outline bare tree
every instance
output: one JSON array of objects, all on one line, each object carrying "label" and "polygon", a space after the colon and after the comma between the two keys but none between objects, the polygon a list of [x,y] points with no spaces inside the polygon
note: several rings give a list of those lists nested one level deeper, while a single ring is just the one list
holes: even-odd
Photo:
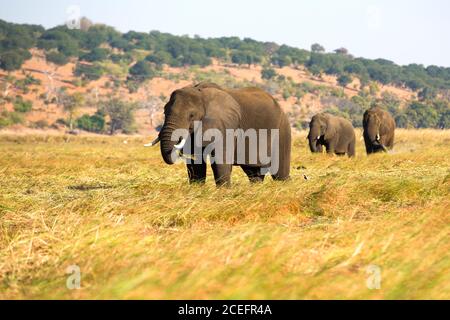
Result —
[{"label": "bare tree", "polygon": [[13,86],[14,79],[15,78],[9,75],[8,76],[4,78],[1,84],[2,96],[4,98],[5,98],[9,95],[11,87]]},{"label": "bare tree", "polygon": [[164,103],[161,97],[154,96],[150,94],[151,93],[147,90],[146,89],[145,96],[145,100],[141,102],[140,106],[143,110],[144,109],[148,110],[150,118],[150,123],[151,127],[155,128],[155,119],[158,115],[162,113]]}]

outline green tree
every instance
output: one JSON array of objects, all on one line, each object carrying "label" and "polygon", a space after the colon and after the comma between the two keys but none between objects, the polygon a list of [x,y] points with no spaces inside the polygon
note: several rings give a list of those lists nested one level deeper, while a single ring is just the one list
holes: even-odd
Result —
[{"label": "green tree", "polygon": [[107,59],[110,53],[110,50],[102,48],[95,48],[90,51],[80,56],[80,59],[85,61],[92,62],[98,61],[102,61]]},{"label": "green tree", "polygon": [[73,130],[74,121],[74,117],[77,111],[84,103],[84,97],[82,93],[75,93],[71,95],[63,91],[60,95],[59,99],[59,103],[63,106],[64,111],[68,113],[69,117],[68,121],[70,130]]},{"label": "green tree", "polygon": [[395,118],[396,127],[401,128],[407,128],[409,127],[409,123],[407,115],[403,113],[396,115]]},{"label": "green tree", "polygon": [[120,130],[124,133],[131,133],[135,131],[135,124],[134,111],[136,107],[135,103],[130,103],[117,98],[113,98],[108,100],[101,103],[101,110],[109,119],[109,134],[112,135],[118,130]]},{"label": "green tree", "polygon": [[439,116],[435,109],[429,105],[418,102],[412,102],[407,108],[405,113],[408,119],[408,122],[415,128],[424,128],[437,127],[439,119]]},{"label": "green tree", "polygon": [[152,78],[156,76],[157,76],[157,72],[148,61],[143,60],[138,62],[135,65],[130,68],[129,72],[132,77],[133,78],[139,81],[144,81]]},{"label": "green tree", "polygon": [[359,75],[360,74],[364,71],[364,66],[361,65],[361,64],[353,62],[345,66],[344,69],[345,72]]},{"label": "green tree", "polygon": [[74,73],[76,76],[84,78],[90,80],[98,80],[103,74],[103,68],[100,66],[95,64],[93,65],[89,65],[82,63],[78,63],[76,66]]},{"label": "green tree", "polygon": [[339,85],[343,87],[344,88],[349,84],[352,82],[352,79],[349,75],[345,74],[341,74],[343,75],[339,76],[337,80]]},{"label": "green tree", "polygon": [[172,56],[167,52],[165,51],[158,51],[156,52],[151,54],[146,57],[145,60],[149,62],[153,63],[159,66],[161,66],[164,64],[170,65],[174,62],[171,60],[173,60]]},{"label": "green tree", "polygon": [[20,69],[23,63],[27,60],[31,58],[31,54],[27,50],[21,49],[17,49],[9,51],[8,51],[1,53],[0,54],[0,68],[6,71],[12,71]]},{"label": "green tree", "polygon": [[316,43],[311,46],[311,51],[315,53],[323,53],[325,52],[325,48],[321,45],[317,43]]},{"label": "green tree", "polygon": [[85,114],[76,120],[76,124],[77,128],[87,131],[92,132],[99,133],[103,132],[103,131],[105,127],[105,117],[103,113],[98,111],[93,115],[91,115]]},{"label": "green tree", "polygon": [[348,55],[349,53],[347,49],[342,47],[337,49],[336,49],[333,51],[337,54],[344,55]]},{"label": "green tree", "polygon": [[309,70],[313,76],[320,76],[322,71],[320,67],[317,65],[312,65],[309,69]]},{"label": "green tree", "polygon": [[275,70],[272,68],[266,67],[262,69],[261,74],[262,79],[264,79],[269,80],[275,78],[277,74]]},{"label": "green tree", "polygon": [[52,51],[47,53],[46,54],[46,60],[60,66],[67,64],[69,60],[69,58],[62,53],[56,51]]}]

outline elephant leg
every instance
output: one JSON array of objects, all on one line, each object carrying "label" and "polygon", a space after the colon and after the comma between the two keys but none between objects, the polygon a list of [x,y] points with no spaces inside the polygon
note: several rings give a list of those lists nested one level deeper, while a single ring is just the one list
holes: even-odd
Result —
[{"label": "elephant leg", "polygon": [[206,163],[203,163],[199,164],[187,164],[187,168],[189,180],[190,184],[195,183],[204,184],[206,180],[206,172],[207,170]]},{"label": "elephant leg", "polygon": [[262,175],[260,172],[261,169],[259,167],[255,167],[242,165],[241,167],[248,177],[250,181],[250,182],[254,183],[258,182],[262,182],[264,181],[265,175]]},{"label": "elephant leg", "polygon": [[386,145],[386,147],[390,150],[392,150],[394,145],[394,135],[392,135],[392,136],[388,141]]},{"label": "elephant leg", "polygon": [[[286,118],[284,118],[283,122],[280,126],[279,154],[278,159],[278,167],[276,172],[271,172],[271,177],[272,175],[273,180],[282,181],[287,181],[290,177],[291,141],[291,132],[290,125]],[[274,169],[272,162],[270,170]]]},{"label": "elephant leg", "polygon": [[231,182],[230,180],[231,178],[232,165],[230,164],[219,164],[213,163],[211,165],[213,172],[215,180],[217,186],[230,186]]},{"label": "elephant leg", "polygon": [[366,153],[369,154],[373,153],[373,150],[372,145],[369,139],[369,138],[364,135],[364,140],[366,149]]},{"label": "elephant leg", "polygon": [[355,140],[351,141],[348,147],[348,151],[347,153],[349,157],[354,157],[355,155]]},{"label": "elephant leg", "polygon": [[323,148],[322,144],[317,141],[316,144],[316,149],[318,153],[322,153],[323,152]]},{"label": "elephant leg", "polygon": [[333,142],[331,142],[327,144],[326,149],[327,154],[331,154],[331,155],[335,153],[335,143]]}]

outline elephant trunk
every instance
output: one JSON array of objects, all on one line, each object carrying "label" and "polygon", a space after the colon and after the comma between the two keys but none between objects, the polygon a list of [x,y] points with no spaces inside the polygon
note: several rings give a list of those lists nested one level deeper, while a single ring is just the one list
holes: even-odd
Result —
[{"label": "elephant trunk", "polygon": [[177,142],[178,141],[172,141],[171,139],[174,128],[170,126],[165,125],[162,129],[160,135],[161,139],[160,144],[161,154],[165,163],[170,165],[174,164],[174,160],[172,156],[172,153],[174,149]]},{"label": "elephant trunk", "polygon": [[189,132],[189,123],[186,123],[172,117],[167,118],[161,130],[160,134],[160,138],[161,154],[165,163],[170,165],[175,163],[176,157],[174,155],[174,151],[183,149],[187,141]]},{"label": "elephant trunk", "polygon": [[374,152],[382,151],[387,152],[387,148],[383,145],[379,131],[379,126],[373,123],[369,123],[367,127],[367,131],[366,134],[369,141],[373,148]]},{"label": "elephant trunk", "polygon": [[308,137],[310,150],[314,153],[318,152],[317,147],[318,140],[320,135],[320,131],[316,126],[312,126],[309,133]]},{"label": "elephant trunk", "polygon": [[308,139],[309,139],[309,145],[311,152],[316,153],[317,151],[317,137],[315,138],[310,136]]},{"label": "elephant trunk", "polygon": [[378,126],[374,123],[369,123],[367,129],[367,136],[370,142],[374,145],[379,145],[379,130]]}]

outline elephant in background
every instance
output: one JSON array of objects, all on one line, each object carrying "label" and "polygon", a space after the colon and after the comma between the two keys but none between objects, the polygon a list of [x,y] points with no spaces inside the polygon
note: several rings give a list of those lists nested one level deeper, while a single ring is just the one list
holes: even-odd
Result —
[{"label": "elephant in background", "polygon": [[[193,147],[197,140],[194,125],[195,121],[201,121],[203,133],[209,129],[219,130],[225,138],[227,129],[254,129],[258,131],[267,130],[270,136],[270,129],[279,129],[279,145],[277,154],[271,154],[272,160],[277,157],[279,165],[276,172],[270,172],[274,180],[288,180],[290,172],[291,133],[287,117],[273,97],[259,88],[224,89],[213,83],[201,83],[195,86],[189,86],[172,92],[169,102],[164,106],[165,121],[157,138],[151,145],[161,142],[161,154],[166,164],[173,164],[172,154],[176,148],[187,153],[184,137],[181,141],[171,141],[172,133],[177,129],[187,129],[190,135],[189,140]],[[216,185],[221,186],[230,184],[232,166],[239,165],[247,175],[251,182],[259,182],[264,180],[265,174],[262,169],[271,166],[261,162],[258,158],[256,163],[247,162],[249,155],[245,155],[245,163],[236,163],[236,149],[232,163],[211,163]],[[206,179],[206,161],[199,163],[187,163],[188,178],[190,182],[204,183]],[[203,152],[208,147],[207,143],[201,146]],[[269,136],[267,149],[270,148],[271,139]],[[247,150],[249,141],[245,140]]]},{"label": "elephant in background", "polygon": [[314,153],[321,153],[323,149],[323,146],[325,146],[327,153],[341,155],[347,154],[350,158],[355,156],[355,144],[356,140],[353,126],[352,126],[351,122],[341,117],[335,116],[325,113],[320,113],[313,116],[310,125],[310,130],[308,136],[310,150]]},{"label": "elephant in background", "polygon": [[395,128],[395,122],[392,116],[386,111],[378,107],[374,107],[365,111],[363,118],[363,128],[364,130],[363,135],[367,154],[370,154],[383,151],[385,152],[389,149],[392,149],[394,144]]}]

